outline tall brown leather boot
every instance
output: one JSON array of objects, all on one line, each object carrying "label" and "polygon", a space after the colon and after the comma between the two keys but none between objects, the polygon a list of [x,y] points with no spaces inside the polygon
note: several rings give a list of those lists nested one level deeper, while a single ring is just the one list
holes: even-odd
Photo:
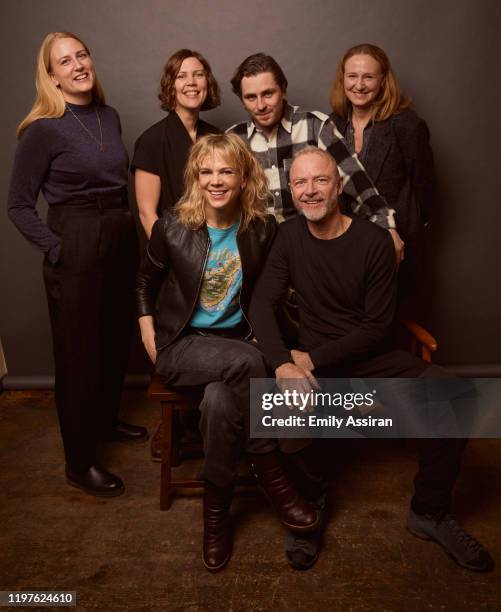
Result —
[{"label": "tall brown leather boot", "polygon": [[252,461],[255,474],[259,483],[275,509],[282,523],[290,530],[296,532],[305,532],[314,531],[319,526],[320,520],[319,513],[307,502],[302,498],[289,480],[280,462],[278,451],[265,454],[252,454]]},{"label": "tall brown leather boot", "polygon": [[222,488],[217,486],[210,482],[206,481],[204,490],[203,503],[204,530],[203,551],[203,561],[206,568],[212,572],[217,572],[223,569],[229,561],[232,553],[232,541],[231,523],[229,510],[233,495],[233,485]]}]

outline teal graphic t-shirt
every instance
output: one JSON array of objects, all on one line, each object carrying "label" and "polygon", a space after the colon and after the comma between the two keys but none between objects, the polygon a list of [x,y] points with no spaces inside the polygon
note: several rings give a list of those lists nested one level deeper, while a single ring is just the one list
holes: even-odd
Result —
[{"label": "teal graphic t-shirt", "polygon": [[211,244],[196,308],[190,323],[191,327],[204,328],[233,328],[242,321],[243,315],[239,305],[239,297],[242,281],[242,274],[241,263],[236,240],[239,224],[238,222],[227,229],[219,229],[207,226]]}]

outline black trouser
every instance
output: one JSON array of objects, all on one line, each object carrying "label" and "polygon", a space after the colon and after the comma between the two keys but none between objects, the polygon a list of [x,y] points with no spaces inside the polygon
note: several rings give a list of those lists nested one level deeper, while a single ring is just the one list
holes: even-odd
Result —
[{"label": "black trouser", "polygon": [[[419,467],[414,480],[415,492],[411,503],[414,510],[419,513],[436,513],[449,509],[452,490],[458,475],[464,450],[467,440],[455,438],[436,439],[422,438],[418,440],[419,446]],[[320,378],[410,378],[419,377],[442,378],[454,378],[453,374],[437,365],[427,364],[420,359],[404,351],[394,350],[343,368],[326,368],[314,373]]]},{"label": "black trouser", "polygon": [[69,202],[49,208],[47,222],[53,232],[61,236],[61,253],[57,264],[53,265],[46,258],[44,262],[44,277],[52,329],[55,364],[55,396],[67,465],[75,471],[83,472],[96,462],[96,444],[116,424],[134,317],[135,270],[137,266],[137,241],[134,223],[128,208],[125,193],[82,202]]},{"label": "black trouser", "polygon": [[266,368],[262,354],[254,344],[237,339],[224,337],[220,335],[189,333],[159,352],[156,364],[156,370],[166,384],[195,395],[200,401],[199,408],[201,413],[200,430],[203,438],[205,458],[201,476],[219,487],[224,487],[230,484],[236,476],[238,460],[242,451],[261,455],[276,449],[276,442],[270,439],[249,439],[249,379],[266,377]]},{"label": "black trouser", "polygon": [[400,316],[417,320],[418,322],[422,322],[423,317],[426,313],[424,302],[427,288],[426,275],[426,266],[424,245],[422,235],[414,240],[406,240],[405,245],[405,255],[404,259],[399,266],[398,274],[397,293],[397,311]]}]

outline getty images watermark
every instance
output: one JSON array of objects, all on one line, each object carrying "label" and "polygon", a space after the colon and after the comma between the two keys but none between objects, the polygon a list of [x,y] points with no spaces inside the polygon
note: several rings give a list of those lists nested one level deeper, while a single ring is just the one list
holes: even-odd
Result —
[{"label": "getty images watermark", "polygon": [[[348,412],[356,409],[371,410],[376,405],[375,396],[376,392],[358,393],[350,392],[342,393],[338,392],[332,393],[311,390],[307,392],[302,392],[295,389],[286,389],[282,391],[262,393],[261,406],[263,411],[272,411],[272,413],[263,415],[261,421],[264,426],[293,427],[334,427],[339,429],[344,425],[351,427],[393,427],[393,419],[388,417],[384,418],[369,415],[363,416],[357,412],[344,416],[337,416],[333,413],[323,416],[316,414],[307,414],[319,408],[341,408]],[[285,407],[292,411],[296,409],[304,415],[290,414],[286,416],[274,416],[273,412]]]},{"label": "getty images watermark", "polygon": [[308,388],[307,382],[294,380],[281,381],[279,389],[274,379],[251,379],[250,437],[310,438],[327,437],[389,437],[428,438],[501,437],[501,379],[445,379],[413,378],[371,379],[318,379],[318,389]]}]

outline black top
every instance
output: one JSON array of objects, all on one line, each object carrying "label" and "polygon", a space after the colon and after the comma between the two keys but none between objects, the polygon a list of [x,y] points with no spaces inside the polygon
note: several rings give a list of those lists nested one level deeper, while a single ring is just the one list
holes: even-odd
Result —
[{"label": "black top", "polygon": [[[8,198],[8,214],[21,233],[35,246],[48,254],[51,261],[56,262],[60,240],[41,219],[36,210],[36,203],[40,190],[50,207],[74,200],[84,200],[99,194],[110,194],[127,187],[127,178],[128,155],[121,138],[121,128],[118,114],[112,107],[104,106],[67,104],[80,121],[94,135],[95,141],[69,110],[60,118],[39,119],[30,124],[22,134],[17,147]],[[96,110],[101,124],[102,140],[106,150],[102,152],[99,145],[101,138]]]},{"label": "black top", "polygon": [[275,308],[289,284],[295,289],[299,311],[299,347],[309,353],[315,367],[342,365],[360,361],[383,347],[394,317],[396,289],[396,267],[393,243],[390,233],[370,222],[356,218],[342,235],[332,240],[320,240],[311,235],[304,216],[298,216],[281,224],[275,241],[253,296],[250,312],[251,322],[260,346],[273,368],[293,360],[280,334],[276,319]]},{"label": "black top", "polygon": [[[365,167],[371,136],[373,131],[374,121],[371,119],[364,128],[363,133],[363,141],[361,150],[357,153],[355,149],[355,129],[352,122],[352,118],[350,115],[347,120],[346,130],[343,134],[347,148],[352,154],[356,153],[358,158]],[[335,117],[334,113],[331,118]]]},{"label": "black top", "polygon": [[[163,119],[146,130],[136,141],[133,159],[131,165],[131,170],[133,174],[137,168],[159,176],[161,180],[161,195],[157,213],[160,217],[164,211],[173,207],[183,194],[184,190],[183,175],[191,147],[193,143],[189,134],[176,112],[171,112]],[[197,139],[209,133],[220,133],[219,129],[199,119],[197,123]]]}]

